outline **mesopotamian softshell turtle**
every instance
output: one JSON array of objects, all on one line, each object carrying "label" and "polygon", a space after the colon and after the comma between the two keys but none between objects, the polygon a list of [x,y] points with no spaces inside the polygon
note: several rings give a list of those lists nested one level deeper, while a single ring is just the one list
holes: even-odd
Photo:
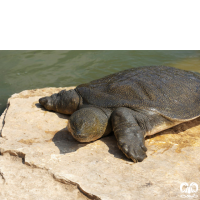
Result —
[{"label": "mesopotamian softshell turtle", "polygon": [[78,86],[73,90],[63,90],[56,94],[39,99],[40,104],[49,110],[71,115],[68,128],[74,138],[80,142],[88,142],[96,140],[107,135],[113,131],[118,143],[118,146],[127,157],[135,162],[141,161],[146,157],[145,136],[152,135],[156,133],[169,128],[183,122],[197,118],[200,114],[200,76],[196,73],[165,66],[152,66],[148,67],[134,68],[112,74],[100,79],[89,82]]}]

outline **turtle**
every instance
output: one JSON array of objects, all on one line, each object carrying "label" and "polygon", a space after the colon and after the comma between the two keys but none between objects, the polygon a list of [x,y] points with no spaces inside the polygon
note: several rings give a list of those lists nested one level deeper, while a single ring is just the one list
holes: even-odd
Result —
[{"label": "turtle", "polygon": [[69,90],[63,90],[53,95],[40,98],[39,102],[45,109],[72,116],[70,116],[67,128],[75,139],[80,142],[91,142],[108,135],[114,132],[119,149],[124,153],[126,157],[134,162],[141,162],[147,157],[146,153],[147,149],[145,145],[145,137],[152,135],[181,123],[187,121],[197,118],[200,114],[200,75],[197,73],[183,70],[167,66],[145,66],[127,69],[90,82],[78,85],[75,89]]}]

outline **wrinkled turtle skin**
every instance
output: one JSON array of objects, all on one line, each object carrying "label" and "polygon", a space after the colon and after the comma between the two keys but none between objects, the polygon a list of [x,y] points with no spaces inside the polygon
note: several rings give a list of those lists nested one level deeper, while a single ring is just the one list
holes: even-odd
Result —
[{"label": "wrinkled turtle skin", "polygon": [[57,112],[71,115],[69,122],[68,129],[76,140],[80,142],[88,142],[96,140],[107,135],[113,131],[118,143],[118,146],[127,157],[135,162],[141,162],[146,157],[145,136],[154,134],[161,131],[169,128],[185,121],[192,120],[200,115],[200,76],[196,73],[165,66],[151,66],[147,67],[134,68],[122,71],[88,83],[77,86],[74,90],[62,91],[49,97],[44,97],[39,100],[40,104],[48,110],[52,110]]}]

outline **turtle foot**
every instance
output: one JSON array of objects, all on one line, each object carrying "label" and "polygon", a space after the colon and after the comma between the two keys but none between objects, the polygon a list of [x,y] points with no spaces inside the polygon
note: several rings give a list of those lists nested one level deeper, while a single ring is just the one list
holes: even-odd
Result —
[{"label": "turtle foot", "polygon": [[126,156],[128,158],[133,160],[133,162],[140,162],[144,160],[147,156],[146,153],[147,149],[144,144],[144,138],[143,134],[133,133],[135,134],[131,133],[133,134],[126,136],[124,135],[123,137],[119,138],[118,145],[118,146]]}]

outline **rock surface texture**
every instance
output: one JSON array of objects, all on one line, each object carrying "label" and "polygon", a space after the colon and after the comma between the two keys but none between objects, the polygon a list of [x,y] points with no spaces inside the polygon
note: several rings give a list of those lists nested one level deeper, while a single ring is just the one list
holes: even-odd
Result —
[{"label": "rock surface texture", "polygon": [[[130,160],[126,159],[125,155],[119,150],[114,136],[109,136],[91,143],[81,144],[74,140],[66,128],[68,122],[69,116],[44,110],[38,103],[39,98],[58,92],[63,89],[73,89],[71,88],[46,88],[42,89],[24,91],[18,94],[14,94],[8,101],[8,107],[2,115],[0,119],[0,129],[1,133],[0,142],[0,199],[18,199],[49,200],[54,199],[58,200],[79,199],[125,200],[168,199],[182,199],[180,195],[189,195],[180,191],[180,187],[181,183],[185,182],[189,184],[193,182],[197,183],[200,188],[200,118],[184,123],[153,136],[146,138],[147,154],[148,157],[141,163],[134,163]],[[200,199],[200,190],[195,193],[190,193],[190,195],[197,195]]]}]

